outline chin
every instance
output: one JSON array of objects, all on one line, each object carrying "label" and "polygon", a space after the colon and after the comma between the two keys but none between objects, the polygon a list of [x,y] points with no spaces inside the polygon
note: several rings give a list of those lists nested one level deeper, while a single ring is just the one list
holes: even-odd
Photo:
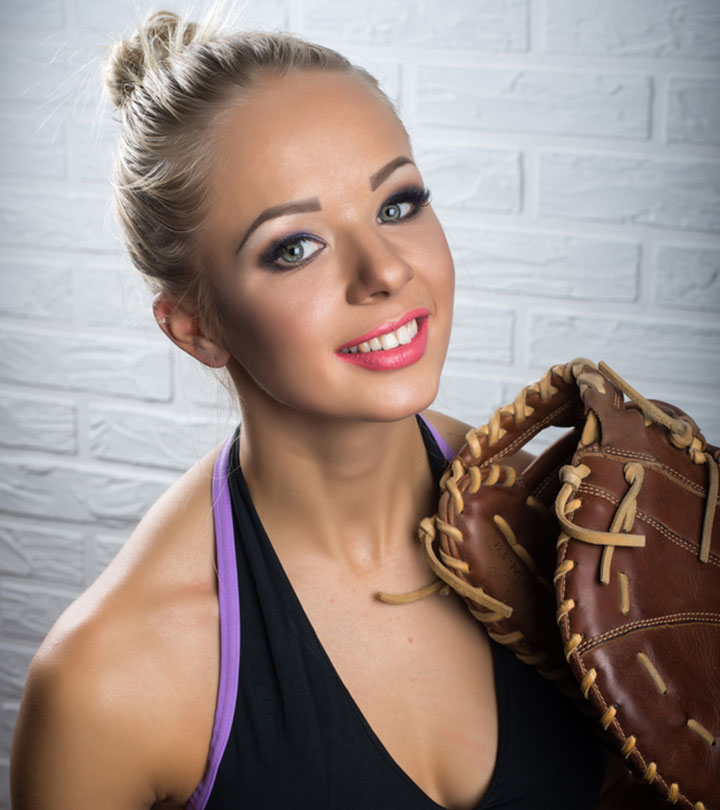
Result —
[{"label": "chin", "polygon": [[418,382],[399,384],[378,402],[374,402],[365,418],[374,421],[390,422],[403,420],[427,409],[436,398],[439,387],[439,378],[431,380],[426,378]]}]

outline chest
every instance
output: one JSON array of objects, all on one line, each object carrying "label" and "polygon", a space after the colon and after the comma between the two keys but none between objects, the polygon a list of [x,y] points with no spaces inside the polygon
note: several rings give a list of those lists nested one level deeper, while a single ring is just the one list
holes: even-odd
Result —
[{"label": "chest", "polygon": [[[488,786],[494,770],[498,739],[496,698],[492,658],[486,636],[455,595],[435,596],[407,605],[388,605],[374,598],[374,593],[388,583],[383,573],[358,579],[323,576],[322,570],[309,576],[289,570],[303,612],[326,658],[328,669],[348,693],[348,700],[361,715],[375,741],[413,786],[440,806],[460,810],[475,807]],[[317,577],[323,578],[323,587],[318,587]]]}]

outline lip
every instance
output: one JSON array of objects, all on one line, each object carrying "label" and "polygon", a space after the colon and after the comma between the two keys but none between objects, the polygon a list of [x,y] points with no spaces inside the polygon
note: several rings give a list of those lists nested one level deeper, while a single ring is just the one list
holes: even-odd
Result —
[{"label": "lip", "polygon": [[[418,331],[414,338],[407,344],[399,346],[393,349],[377,351],[350,353],[341,353],[340,349],[336,350],[336,355],[343,360],[354,365],[375,371],[390,371],[403,368],[412,365],[422,358],[426,350],[428,329],[428,316],[413,315],[398,322],[397,328],[413,318],[417,318],[418,324]],[[394,329],[380,331],[382,327],[369,334],[373,337]],[[354,342],[340,348],[356,345]],[[417,310],[417,312],[427,312],[427,310]]]},{"label": "lip", "polygon": [[429,314],[428,308],[418,308],[408,312],[398,320],[386,322],[373,330],[358,337],[338,347],[335,351],[337,353],[346,348],[357,345],[396,330],[413,319],[425,319]]}]

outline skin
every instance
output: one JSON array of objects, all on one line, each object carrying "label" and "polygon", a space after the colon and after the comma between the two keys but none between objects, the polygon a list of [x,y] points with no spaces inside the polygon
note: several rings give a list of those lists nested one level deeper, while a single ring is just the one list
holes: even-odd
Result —
[{"label": "skin", "polygon": [[[219,324],[202,326],[190,308],[162,295],[155,300],[155,314],[171,341],[207,365],[229,367],[242,402],[241,462],[256,508],[302,605],[342,681],[391,756],[428,796],[450,810],[464,810],[477,804],[492,777],[497,747],[497,716],[491,657],[486,636],[456,597],[437,596],[399,608],[376,600],[376,591],[408,592],[432,580],[415,538],[419,519],[435,511],[436,492],[414,416],[434,400],[448,343],[452,310],[453,266],[442,229],[429,206],[400,221],[387,221],[385,203],[396,191],[423,183],[415,164],[406,161],[375,184],[371,178],[400,157],[413,158],[406,132],[388,107],[361,82],[347,75],[308,72],[260,81],[253,95],[225,116],[215,144],[217,172],[211,179],[212,212],[200,238],[201,256],[221,305]],[[216,449],[184,475],[149,512],[107,570],[59,619],[32,662],[11,753],[14,810],[181,808],[204,774],[215,709],[219,654],[211,479]],[[378,372],[351,365],[336,355],[337,347],[420,306],[428,310],[428,347],[420,361],[399,370]],[[313,237],[304,246],[311,258],[300,267],[270,269],[260,260],[275,239],[299,232]],[[244,239],[259,214],[274,206],[313,198],[315,208],[265,220]],[[469,426],[431,411],[427,416],[456,449]]]}]

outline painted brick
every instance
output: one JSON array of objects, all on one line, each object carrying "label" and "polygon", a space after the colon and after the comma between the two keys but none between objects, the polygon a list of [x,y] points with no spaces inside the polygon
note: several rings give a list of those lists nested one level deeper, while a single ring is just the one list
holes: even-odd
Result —
[{"label": "painted brick", "polygon": [[528,15],[527,0],[477,0],[471,3],[448,3],[441,0],[355,0],[350,14],[346,4],[331,0],[305,0],[304,27],[314,37],[329,37],[343,41],[367,43],[374,45],[396,44],[469,49],[495,51],[526,51],[528,42]]},{"label": "painted brick", "polygon": [[61,464],[2,461],[0,463],[0,503],[5,513],[42,518],[52,515],[55,519],[83,522],[135,523],[172,483],[173,477],[137,473],[104,472],[85,466]]},{"label": "painted brick", "polygon": [[240,27],[247,29],[257,28],[262,29],[274,29],[287,30],[289,26],[289,3],[283,0],[263,0],[263,2],[248,3],[241,12]]},{"label": "painted brick", "polygon": [[693,418],[708,442],[716,446],[720,446],[720,411],[717,406],[717,399],[711,401],[699,399],[686,390],[682,392],[651,390],[646,394],[652,398],[662,399],[673,404],[682,409]]},{"label": "painted brick", "polygon": [[114,157],[119,131],[119,124],[111,119],[97,119],[69,123],[69,141],[73,167],[75,175],[82,181],[97,182],[107,185],[111,181]]},{"label": "painted brick", "polygon": [[447,371],[454,374],[467,372],[469,366],[475,369],[477,364],[509,364],[513,362],[513,339],[514,313],[509,310],[488,307],[471,300],[468,301],[456,298],[454,320],[448,355]]},{"label": "painted brick", "polygon": [[10,810],[9,781],[9,763],[5,762],[0,762],[0,810]]},{"label": "painted brick", "polygon": [[720,82],[716,79],[703,79],[680,77],[673,77],[669,84],[668,119],[667,138],[670,143],[682,143],[720,145]]},{"label": "painted brick", "polygon": [[50,259],[10,257],[6,256],[0,259],[0,284],[2,291],[0,298],[0,313],[14,317],[63,321],[68,321],[71,317],[73,309],[73,295],[72,270],[69,262],[60,262]]},{"label": "painted brick", "polygon": [[0,701],[0,757],[9,759],[11,747],[13,731],[16,723],[20,704],[16,701]]},{"label": "painted brick", "polygon": [[417,118],[422,123],[442,126],[455,125],[485,129],[639,139],[646,138],[649,130],[650,82],[646,77],[616,74],[500,68],[448,67],[440,65],[424,65],[419,68]]},{"label": "painted brick", "polygon": [[4,0],[0,6],[0,24],[3,30],[10,28],[19,28],[35,30],[56,30],[63,27],[65,18],[62,0],[34,0],[30,4],[25,0]]},{"label": "painted brick", "polygon": [[0,762],[0,810],[10,810],[9,781],[9,763]]},{"label": "painted brick", "polygon": [[108,535],[101,535],[96,538],[91,546],[92,565],[91,566],[91,578],[94,580],[100,575],[115,557],[130,533],[122,537],[115,537]]},{"label": "painted brick", "polygon": [[0,377],[11,382],[33,385],[41,380],[44,386],[113,394],[151,400],[167,400],[171,392],[170,369],[168,351],[165,346],[127,338],[110,338],[94,334],[66,334],[15,329],[0,329],[0,343],[5,347],[0,356]]},{"label": "painted brick", "polygon": [[486,421],[496,408],[502,404],[502,387],[498,381],[472,375],[448,371],[443,374],[438,396],[431,407],[436,410],[462,420],[473,426],[478,426]]},{"label": "painted brick", "polygon": [[182,416],[160,411],[131,409],[99,404],[90,406],[89,442],[92,455],[101,459],[185,470],[222,441],[232,430],[231,426],[217,423],[214,419]]},{"label": "painted brick", "polygon": [[656,296],[658,301],[665,306],[720,311],[720,250],[707,248],[694,248],[678,246],[664,246],[659,249],[657,263]]},{"label": "painted brick", "polygon": [[165,337],[161,337],[152,314],[152,293],[141,274],[132,265],[124,253],[112,259],[88,253],[78,261],[75,271],[76,284],[75,299],[77,313],[86,325],[106,327],[109,323],[116,327],[139,329],[157,337],[164,346]]},{"label": "painted brick", "polygon": [[559,313],[534,313],[530,320],[530,336],[529,347],[531,362],[543,371],[554,363],[566,362],[575,357],[587,357],[594,361],[604,360],[633,385],[633,380],[685,383],[715,391],[720,395],[720,351],[720,328],[698,325],[691,322],[673,322],[636,318],[576,316]]},{"label": "painted brick", "polygon": [[76,427],[76,411],[74,403],[69,400],[4,392],[0,392],[0,444],[6,447],[36,449],[48,452],[67,453],[75,453],[77,448]]},{"label": "painted brick", "polygon": [[632,301],[637,299],[640,249],[638,244],[570,237],[554,234],[514,231],[489,231],[454,227],[450,232],[450,242],[456,266],[458,288],[469,292],[476,290],[572,300],[619,301]]},{"label": "painted brick", "polygon": [[239,420],[239,409],[234,397],[234,388],[226,370],[213,370],[176,348],[173,353],[175,364],[176,400],[190,410],[195,406],[212,408],[217,421],[225,423]]},{"label": "painted brick", "polygon": [[109,192],[81,190],[73,187],[33,189],[18,185],[11,187],[4,183],[0,197],[0,230],[3,242],[8,245],[27,247],[61,248],[71,250],[82,250],[115,251],[120,244],[119,227],[114,221],[114,217],[110,204]]},{"label": "painted brick", "polygon": [[[42,43],[33,42],[31,48],[20,42],[5,42],[0,53],[0,100],[26,102],[58,102],[71,98],[71,88],[63,85],[68,82],[70,66],[67,51],[60,54],[60,42],[56,39]],[[22,4],[22,0],[15,1]]]},{"label": "painted brick", "polygon": [[648,157],[577,153],[545,152],[540,155],[539,211],[542,216],[548,216],[704,231],[720,231],[720,163],[685,160],[665,160]]},{"label": "painted brick", "polygon": [[1,113],[0,118],[0,174],[7,176],[23,176],[56,178],[65,176],[65,142],[64,127],[48,124],[41,126],[41,118],[35,115]]},{"label": "painted brick", "polygon": [[603,0],[602,4],[594,0],[546,0],[546,48],[552,53],[615,55],[621,57],[672,57],[696,59],[717,59],[720,52],[720,8],[716,0],[634,0],[630,4],[625,0]]},{"label": "painted brick", "polygon": [[[144,14],[140,12],[140,7],[121,3],[110,2],[106,3],[95,3],[90,0],[75,0],[74,9],[76,25],[82,29],[93,29],[115,37],[131,35],[136,25],[144,19]],[[162,7],[170,10],[176,10],[174,2],[168,2]]]},{"label": "painted brick", "polygon": [[7,699],[20,699],[27,671],[35,650],[19,649],[15,646],[9,646],[5,644],[0,644],[0,697]]},{"label": "painted brick", "polygon": [[[145,18],[145,10],[151,7],[136,4],[119,2],[99,3],[92,0],[75,0],[75,17],[79,27],[97,30],[105,34],[112,32],[116,34],[131,34],[136,25]],[[248,30],[255,27],[288,29],[289,20],[287,7],[288,3],[281,0],[262,0],[262,2],[243,3],[240,11],[232,11],[229,18],[232,30]],[[164,0],[162,8],[182,14],[190,10],[191,19],[198,20],[212,5],[209,1],[190,5],[180,0]]]},{"label": "painted brick", "polygon": [[82,533],[64,528],[46,528],[12,525],[0,520],[0,573],[35,579],[82,585],[85,579],[85,541]]},{"label": "painted brick", "polygon": [[432,190],[434,203],[439,207],[475,211],[493,211],[507,213],[514,213],[520,211],[522,179],[520,153],[514,150],[473,148],[469,147],[424,146],[415,139],[415,159],[423,175],[424,182]]},{"label": "painted brick", "polygon": [[0,626],[5,637],[27,640],[34,639],[41,642],[62,612],[80,593],[79,588],[72,591],[34,583],[21,583],[5,580],[0,583]]}]

